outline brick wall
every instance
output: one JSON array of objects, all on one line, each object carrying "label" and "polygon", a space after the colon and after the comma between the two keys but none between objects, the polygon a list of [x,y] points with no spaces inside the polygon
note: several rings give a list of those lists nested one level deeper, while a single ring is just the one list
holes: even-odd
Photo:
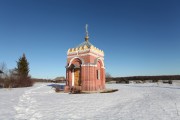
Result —
[{"label": "brick wall", "polygon": [[[100,90],[105,89],[105,72],[104,67],[102,61],[103,60],[98,60],[97,64],[96,65],[88,66],[87,62],[88,63],[90,63],[94,64],[94,63],[97,58],[97,57],[101,57],[103,56],[98,56],[96,57],[92,55],[82,56],[78,55],[70,58],[67,58],[67,64],[78,64],[81,65],[81,75],[80,73],[81,84],[82,82],[81,87],[82,91],[96,91]],[[72,69],[74,68],[68,68],[67,71],[66,78],[69,84],[68,85],[70,88],[72,85]],[[97,70],[100,70],[100,79],[97,79]],[[83,63],[86,65],[82,65]],[[79,58],[76,58],[77,57]],[[71,63],[70,62],[71,60]]]}]

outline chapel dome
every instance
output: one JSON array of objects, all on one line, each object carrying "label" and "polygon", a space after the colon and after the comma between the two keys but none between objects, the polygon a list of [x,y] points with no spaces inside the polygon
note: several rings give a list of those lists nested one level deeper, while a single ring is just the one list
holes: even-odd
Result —
[{"label": "chapel dome", "polygon": [[79,54],[80,51],[80,53],[87,52],[87,50],[88,50],[95,53],[100,55],[103,56],[104,56],[104,52],[101,50],[97,48],[89,42],[89,37],[87,29],[87,24],[86,27],[86,32],[85,41],[83,42],[77,46],[73,48],[68,49],[67,54],[71,55],[74,54]]},{"label": "chapel dome", "polygon": [[84,42],[80,44],[77,46],[75,47],[77,48],[85,46],[86,45],[89,49],[92,45],[93,46],[89,41],[84,41]]}]

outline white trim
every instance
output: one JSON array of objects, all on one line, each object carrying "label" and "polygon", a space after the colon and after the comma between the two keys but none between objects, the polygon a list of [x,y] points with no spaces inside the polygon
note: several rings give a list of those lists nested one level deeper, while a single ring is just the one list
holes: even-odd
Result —
[{"label": "white trim", "polygon": [[[100,56],[90,53],[87,53],[83,54],[77,55],[80,56],[78,57],[85,56],[91,55],[95,57],[99,57]],[[67,56],[67,58],[72,58],[78,56],[76,55],[72,55],[74,56]],[[104,60],[103,56],[102,55],[101,59]]]},{"label": "white trim", "polygon": [[81,65],[82,66],[89,66],[96,67],[98,66],[91,63],[86,63]]},{"label": "white trim", "polygon": [[72,86],[74,86],[74,68],[72,71]]},{"label": "white trim", "polygon": [[97,63],[99,59],[102,63],[102,67],[104,67],[104,61],[102,60],[105,60],[100,57],[99,57],[94,60],[94,64],[98,64]]},{"label": "white trim", "polygon": [[[98,66],[90,63],[88,64],[83,64],[80,66],[87,66],[96,67]],[[103,65],[101,68],[105,69],[105,67]]]},{"label": "white trim", "polygon": [[75,58],[76,60],[76,58],[81,60],[82,64],[84,64],[84,60],[83,59],[78,57],[75,57],[71,59],[68,66],[69,68],[72,63]]},{"label": "white trim", "polygon": [[[76,53],[78,52],[74,52],[77,54],[68,54],[68,56],[68,58],[74,57],[78,55],[78,56],[84,56],[91,55],[97,57],[102,56],[100,57],[104,57],[104,55],[98,54],[93,53],[95,52],[87,53],[83,53],[81,54],[80,52]],[[71,56],[69,56],[69,55],[73,55]],[[80,54],[78,54],[78,53],[79,53]]]},{"label": "white trim", "polygon": [[72,52],[67,52],[67,55],[76,54],[85,52],[89,52],[91,50],[88,49],[86,50],[80,50]]},{"label": "white trim", "polygon": [[67,55],[72,55],[73,54],[78,55],[78,53],[83,53],[90,52],[96,55],[99,55],[104,56],[104,53],[101,54],[101,53],[95,51],[90,49],[85,49],[87,50],[80,50],[71,52],[67,52]]},{"label": "white trim", "polygon": [[91,50],[87,49],[89,50],[80,50],[77,52],[81,53],[88,52]]},{"label": "white trim", "polygon": [[97,52],[93,50],[91,50],[89,51],[96,55],[99,55],[104,56],[104,54],[100,54]]},{"label": "white trim", "polygon": [[100,67],[104,69],[106,68],[104,67]]}]

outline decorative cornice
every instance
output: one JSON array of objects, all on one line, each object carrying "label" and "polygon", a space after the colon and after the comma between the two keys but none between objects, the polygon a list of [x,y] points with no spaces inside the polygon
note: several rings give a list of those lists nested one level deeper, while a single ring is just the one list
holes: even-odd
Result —
[{"label": "decorative cornice", "polygon": [[89,66],[96,67],[98,66],[92,63],[86,63],[81,65],[82,66]]},{"label": "decorative cornice", "polygon": [[[97,65],[92,63],[86,63],[81,65],[83,67],[97,67]],[[105,69],[105,67],[103,65],[101,68]]]},{"label": "decorative cornice", "polygon": [[[99,55],[92,53],[86,53],[82,54],[84,53],[80,54],[79,54],[76,52],[77,53],[70,56],[67,56],[67,58],[72,58],[78,56],[78,57],[85,56],[89,56],[90,55],[95,57],[99,57]],[[104,60],[104,57],[102,56],[101,55],[101,59]]]},{"label": "decorative cornice", "polygon": [[104,56],[104,51],[101,50],[97,48],[92,45],[88,48],[88,46],[86,45],[78,47],[75,48],[72,48],[68,49],[67,54],[68,55],[77,53],[81,53],[89,51],[91,51],[98,54],[102,56]]}]

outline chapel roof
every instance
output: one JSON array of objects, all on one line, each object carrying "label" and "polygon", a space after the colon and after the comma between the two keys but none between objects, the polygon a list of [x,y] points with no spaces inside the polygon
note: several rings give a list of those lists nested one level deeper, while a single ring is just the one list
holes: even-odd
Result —
[{"label": "chapel roof", "polygon": [[73,54],[77,52],[78,51],[84,51],[89,50],[94,51],[94,52],[104,56],[104,52],[101,50],[97,48],[89,42],[89,37],[87,27],[88,27],[86,23],[86,27],[84,28],[86,28],[86,32],[85,41],[80,44],[74,48],[72,48],[68,49],[67,54]]},{"label": "chapel roof", "polygon": [[89,41],[85,41],[83,42],[77,46],[76,47],[76,48],[83,47],[85,44],[89,49],[92,45],[93,46]]}]

